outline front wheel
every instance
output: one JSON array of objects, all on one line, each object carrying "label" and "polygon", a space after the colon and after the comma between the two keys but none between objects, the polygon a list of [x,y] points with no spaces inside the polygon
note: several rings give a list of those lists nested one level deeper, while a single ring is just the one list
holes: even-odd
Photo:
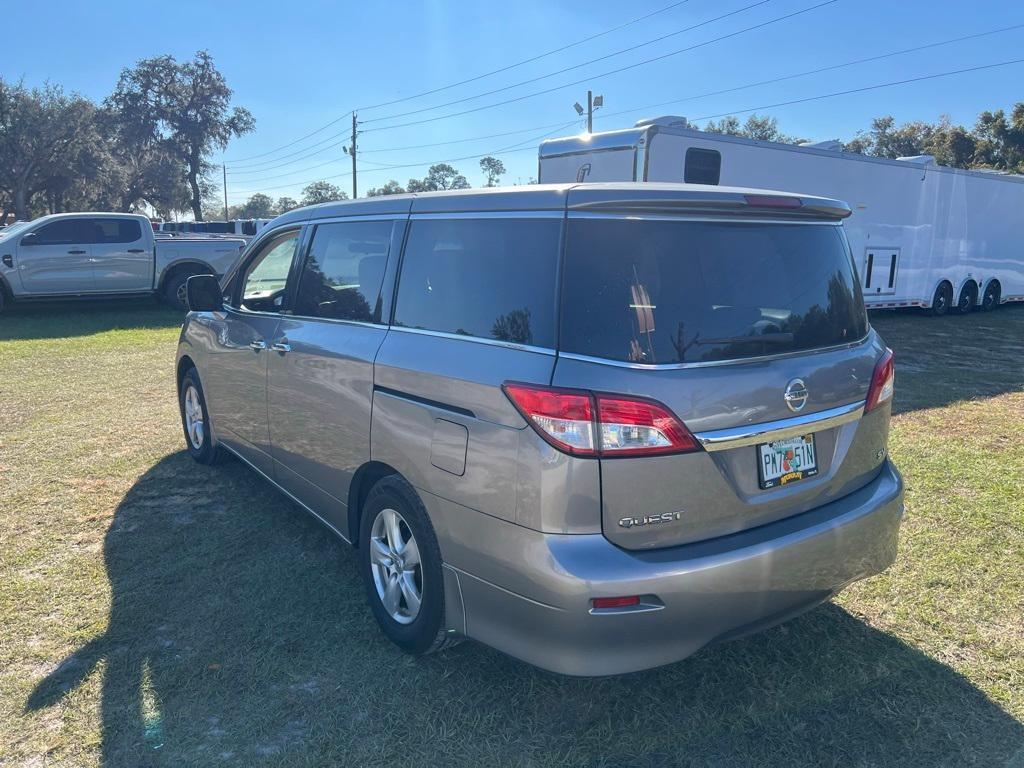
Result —
[{"label": "front wheel", "polygon": [[183,376],[179,392],[179,404],[187,449],[192,458],[201,464],[209,465],[216,464],[222,457],[221,451],[213,442],[209,427],[209,416],[202,387],[196,369],[191,367]]},{"label": "front wheel", "polygon": [[448,638],[444,626],[445,609],[442,564],[438,543],[424,506],[413,488],[401,477],[393,475],[381,479],[371,490],[365,502],[359,532],[359,564],[371,609],[385,635],[402,650],[411,654],[425,654],[446,646]]},{"label": "front wheel", "polygon": [[186,288],[186,284],[189,277],[202,273],[199,269],[191,268],[184,268],[178,270],[167,277],[164,285],[162,294],[164,302],[170,307],[184,311],[188,311]]}]

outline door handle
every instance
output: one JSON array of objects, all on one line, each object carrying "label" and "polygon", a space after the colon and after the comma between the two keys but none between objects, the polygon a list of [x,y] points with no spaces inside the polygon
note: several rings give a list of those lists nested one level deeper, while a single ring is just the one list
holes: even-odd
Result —
[{"label": "door handle", "polygon": [[11,254],[6,254],[2,256],[2,260],[3,264],[9,268],[13,268],[13,258]]},{"label": "door handle", "polygon": [[249,343],[249,347],[253,350],[258,352],[267,349],[267,343],[263,340],[257,340]]},{"label": "door handle", "polygon": [[128,249],[127,251],[128,253],[137,254],[145,253],[146,251],[143,249]]},{"label": "door handle", "polygon": [[274,342],[270,347],[272,350],[283,354],[291,351],[291,346],[285,341],[283,340],[278,342]]},{"label": "door handle", "polygon": [[84,250],[68,250],[67,252],[68,254],[81,255],[86,253],[86,251]]}]

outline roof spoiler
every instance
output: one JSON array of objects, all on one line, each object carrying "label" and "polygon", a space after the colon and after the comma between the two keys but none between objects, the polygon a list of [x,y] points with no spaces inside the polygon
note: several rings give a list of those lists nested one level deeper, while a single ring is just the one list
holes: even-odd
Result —
[{"label": "roof spoiler", "polygon": [[581,185],[571,189],[567,203],[568,210],[593,211],[615,211],[629,213],[691,213],[698,212],[721,215],[738,213],[790,218],[809,218],[841,220],[851,215],[851,209],[844,202],[823,198],[802,196],[782,193],[748,191],[668,191],[660,189],[619,191],[618,195],[613,190],[602,190],[599,185]]}]

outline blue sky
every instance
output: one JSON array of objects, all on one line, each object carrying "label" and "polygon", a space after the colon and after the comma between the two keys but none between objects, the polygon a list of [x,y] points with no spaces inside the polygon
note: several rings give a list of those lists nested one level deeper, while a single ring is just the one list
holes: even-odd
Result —
[{"label": "blue sky", "polygon": [[[350,110],[358,109],[361,131],[360,193],[391,178],[423,177],[429,163],[490,153],[500,156],[509,171],[502,183],[525,182],[536,173],[536,147],[543,134],[565,135],[579,131],[572,104],[585,99],[587,86],[604,96],[606,107],[595,114],[595,131],[626,127],[641,117],[672,113],[694,118],[1024,57],[1024,28],[777,83],[651,108],[646,106],[1023,23],[1024,7],[1018,2],[926,2],[922,0],[837,0],[784,20],[614,75],[605,73],[816,6],[820,0],[691,0],[588,42],[497,74],[426,96],[372,109],[368,107],[483,74],[616,27],[672,4],[672,0],[643,0],[639,2],[528,0],[505,3],[474,3],[461,0],[387,3],[281,2],[64,2],[50,0],[40,21],[39,4],[17,3],[5,9],[5,38],[0,50],[0,75],[35,86],[47,80],[99,100],[112,90],[120,69],[141,58],[167,53],[186,58],[202,47],[209,50],[235,92],[236,102],[253,112],[258,127],[213,159],[227,161],[229,200],[238,203],[254,191],[298,197],[303,184],[325,177],[351,192],[350,163],[337,134],[350,128]],[[981,109],[1008,108],[1024,97],[1024,65],[1020,64],[761,111],[778,117],[782,130],[817,140],[850,137],[877,115],[893,114],[899,120],[936,120],[942,113],[970,126]],[[730,16],[605,60],[495,94],[403,117],[389,116],[471,97],[619,51],[735,11]],[[474,186],[483,183],[476,158],[453,160]],[[498,103],[497,107],[401,128],[387,127]],[[512,102],[514,98],[579,80],[586,82]],[[465,141],[502,132],[511,135]]]}]

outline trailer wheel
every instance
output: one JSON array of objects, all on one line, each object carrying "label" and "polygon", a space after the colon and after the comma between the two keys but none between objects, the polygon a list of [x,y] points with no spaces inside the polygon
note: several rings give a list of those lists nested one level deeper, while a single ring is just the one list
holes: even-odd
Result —
[{"label": "trailer wheel", "polygon": [[942,282],[936,289],[931,306],[931,313],[937,317],[946,315],[949,311],[952,300],[952,286],[947,282]]},{"label": "trailer wheel", "polygon": [[985,290],[980,307],[981,311],[990,311],[999,306],[1000,300],[1000,287],[998,281],[991,281]]},{"label": "trailer wheel", "polygon": [[963,315],[968,314],[972,311],[977,303],[977,285],[972,281],[968,281],[961,290],[956,309],[958,313]]}]

